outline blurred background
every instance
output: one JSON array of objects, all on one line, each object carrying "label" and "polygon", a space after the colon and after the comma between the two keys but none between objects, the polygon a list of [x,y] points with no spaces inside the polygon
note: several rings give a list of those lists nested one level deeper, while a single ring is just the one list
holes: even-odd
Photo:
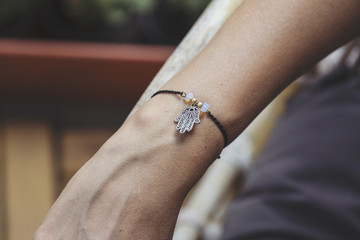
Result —
[{"label": "blurred background", "polygon": [[165,61],[211,0],[6,0],[1,0],[0,5],[0,240],[14,240],[29,239],[42,220],[55,199],[72,176],[120,126],[137,100]]}]

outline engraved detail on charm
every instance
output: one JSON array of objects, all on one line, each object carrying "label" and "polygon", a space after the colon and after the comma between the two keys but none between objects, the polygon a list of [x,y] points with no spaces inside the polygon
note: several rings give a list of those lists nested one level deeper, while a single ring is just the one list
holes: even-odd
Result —
[{"label": "engraved detail on charm", "polygon": [[185,131],[190,132],[192,129],[194,125],[194,123],[198,124],[200,123],[200,119],[199,118],[200,112],[197,108],[196,106],[189,106],[191,107],[186,107],[179,116],[174,119],[176,123],[177,121],[178,123],[176,129],[180,131],[180,133],[184,133]]}]

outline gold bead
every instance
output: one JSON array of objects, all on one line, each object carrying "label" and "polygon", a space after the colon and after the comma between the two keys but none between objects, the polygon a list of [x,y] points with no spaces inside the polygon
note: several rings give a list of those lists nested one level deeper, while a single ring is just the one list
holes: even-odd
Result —
[{"label": "gold bead", "polygon": [[201,108],[203,104],[202,102],[198,102],[197,105],[198,108]]},{"label": "gold bead", "polygon": [[194,104],[197,102],[197,101],[198,100],[194,98],[191,100],[193,105]]}]

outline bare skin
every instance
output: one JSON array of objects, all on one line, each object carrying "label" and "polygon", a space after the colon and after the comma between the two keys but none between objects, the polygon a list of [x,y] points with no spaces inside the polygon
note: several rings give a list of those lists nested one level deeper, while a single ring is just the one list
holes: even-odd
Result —
[{"label": "bare skin", "polygon": [[[51,239],[153,239],[160,240],[171,239],[178,212],[182,202],[187,193],[222,150],[223,140],[221,133],[210,119],[203,118],[201,124],[196,126],[191,133],[180,135],[175,129],[174,117],[187,105],[176,96],[168,95],[158,95],[149,101],[127,121],[79,171],[69,183],[49,212],[46,218],[34,236],[34,240]],[[332,50],[359,35],[360,11],[360,0],[316,0],[298,1],[280,0],[247,0],[231,17],[209,45],[183,70],[165,85],[163,89],[192,91],[197,99],[207,101],[211,106],[211,110],[224,126],[232,141],[278,93],[293,80]]]}]

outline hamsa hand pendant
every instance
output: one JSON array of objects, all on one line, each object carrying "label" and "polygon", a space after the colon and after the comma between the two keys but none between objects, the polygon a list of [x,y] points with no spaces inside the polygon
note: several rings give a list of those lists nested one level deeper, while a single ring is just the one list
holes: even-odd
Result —
[{"label": "hamsa hand pendant", "polygon": [[174,119],[178,124],[177,123],[176,129],[179,130],[180,133],[189,132],[192,130],[195,123],[198,124],[200,123],[200,117],[199,119],[200,113],[200,112],[198,108],[194,106],[189,106],[191,107],[186,107],[181,113],[179,116]]}]

